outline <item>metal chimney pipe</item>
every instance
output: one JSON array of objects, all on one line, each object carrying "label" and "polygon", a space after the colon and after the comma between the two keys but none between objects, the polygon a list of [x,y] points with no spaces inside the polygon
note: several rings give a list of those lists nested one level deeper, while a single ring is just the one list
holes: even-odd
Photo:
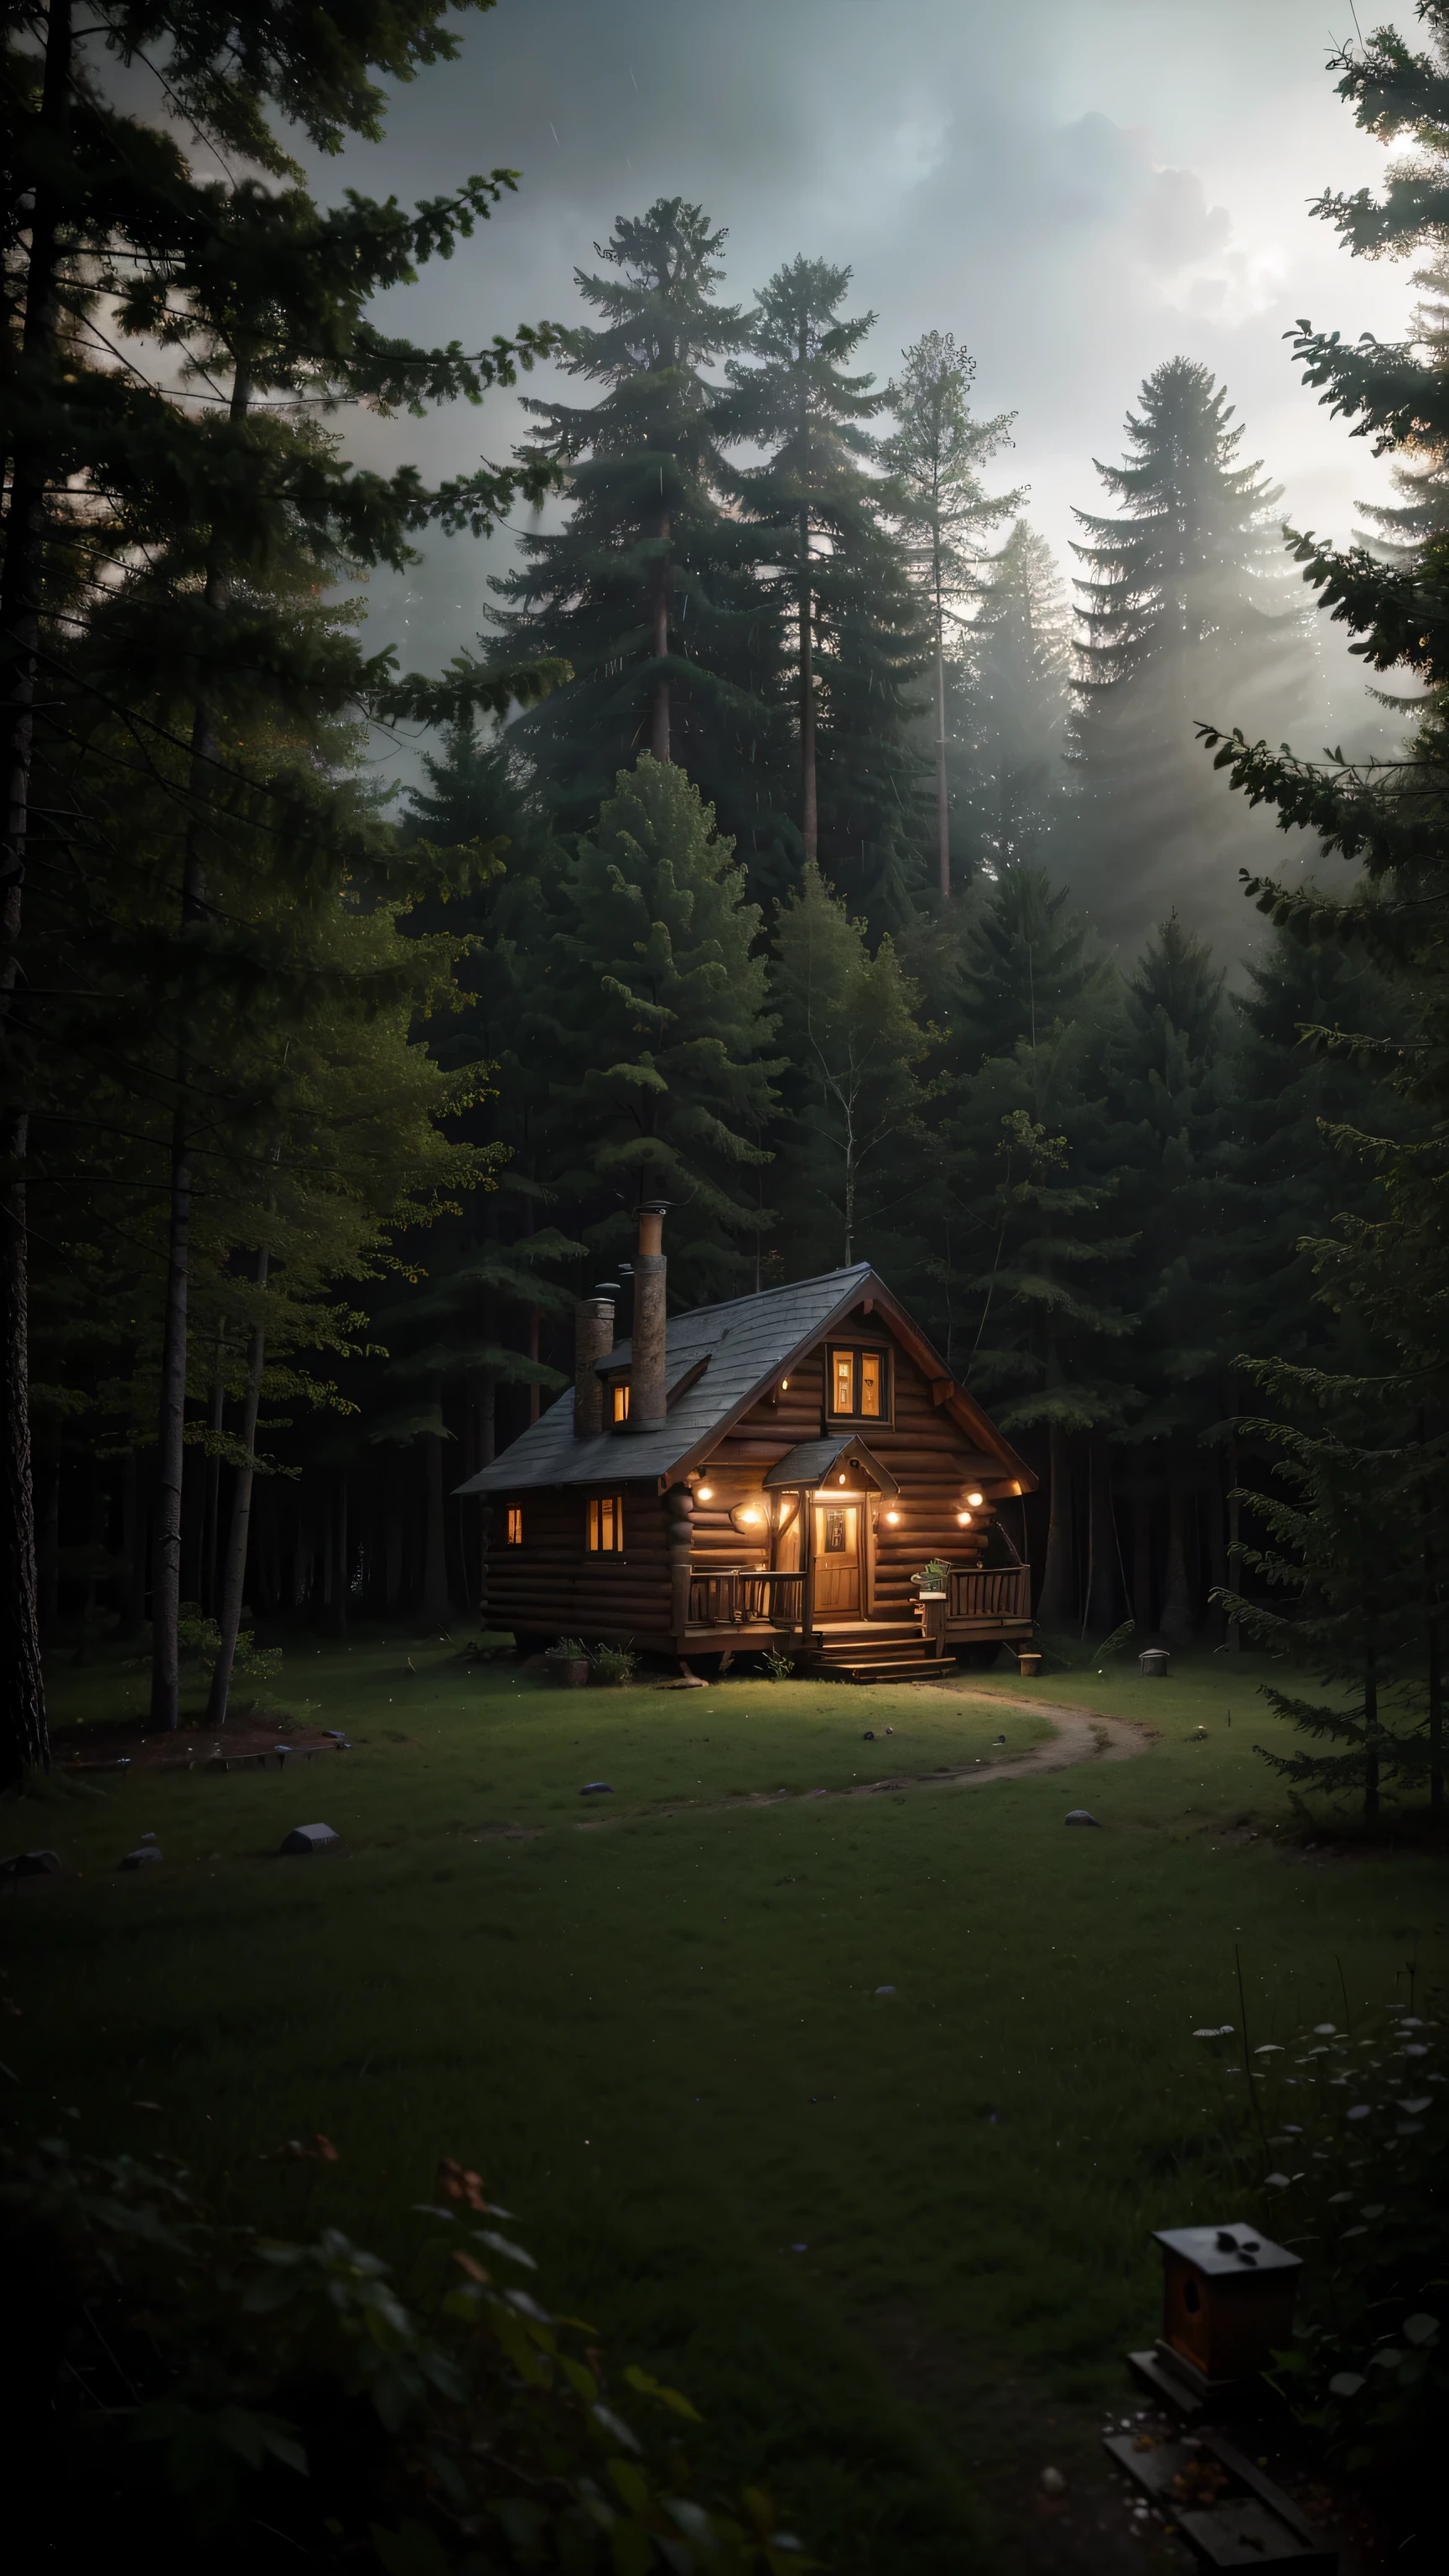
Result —
[{"label": "metal chimney pipe", "polygon": [[591,1297],[578,1300],[575,1306],[575,1396],[573,1426],[575,1437],[595,1436],[603,1432],[604,1387],[596,1372],[596,1363],[607,1357],[613,1346],[615,1310],[614,1297],[611,1286],[597,1288]]},{"label": "metal chimney pipe", "polygon": [[628,1426],[631,1431],[644,1432],[663,1428],[666,1421],[666,1259],[662,1251],[662,1227],[665,1203],[648,1203],[640,1209],[638,1250],[634,1265],[634,1306]]}]

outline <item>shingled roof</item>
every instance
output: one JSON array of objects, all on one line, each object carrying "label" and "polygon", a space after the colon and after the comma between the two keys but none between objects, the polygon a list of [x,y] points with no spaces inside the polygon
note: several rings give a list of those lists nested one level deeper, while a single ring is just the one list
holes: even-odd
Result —
[{"label": "shingled roof", "polygon": [[[671,1316],[667,1323],[666,1386],[681,1388],[661,1429],[644,1433],[606,1432],[580,1439],[573,1432],[574,1390],[569,1389],[494,1462],[455,1490],[462,1495],[514,1494],[533,1489],[667,1478],[723,1433],[804,1352],[867,1297],[945,1380],[945,1368],[869,1264],[859,1264],[821,1276]],[[988,1439],[1014,1475],[1028,1473],[973,1404],[957,1391],[976,1436]],[[632,1345],[625,1339],[597,1364],[601,1375],[628,1368]]]}]

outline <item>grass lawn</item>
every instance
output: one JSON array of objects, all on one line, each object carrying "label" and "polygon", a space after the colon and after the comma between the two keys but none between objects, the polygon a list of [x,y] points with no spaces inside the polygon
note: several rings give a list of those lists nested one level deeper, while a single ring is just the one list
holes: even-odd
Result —
[{"label": "grass lawn", "polygon": [[[1156,2331],[1155,2226],[1219,2217],[1232,2130],[1193,2029],[1239,2019],[1236,1947],[1255,2044],[1354,2005],[1445,1987],[1443,1870],[1412,1851],[1357,1860],[1310,1851],[1254,1745],[1282,1735],[1255,1696],[1256,1660],[1176,1661],[1174,1677],[966,1675],[962,1691],[730,1680],[707,1691],[558,1692],[536,1677],[397,1638],[287,1651],[280,1699],[352,1734],[353,1750],[277,1776],[176,1772],[95,1784],[56,1780],[4,1813],[4,1848],[53,1843],[66,1872],[4,1900],[7,2095],[26,2115],[103,2147],[167,2150],[244,2180],[251,2215],[294,2227],[310,2173],[254,2161],[287,2138],[322,2129],[340,2149],[310,2208],[391,2252],[442,2151],[480,2165],[541,2262],[544,2290],[597,2322],[613,2350],[677,2380],[707,2415],[700,2456],[722,2482],[761,2476],[832,2565],[901,2575],[1018,2563],[1009,2516],[1045,2461],[1086,2462],[1094,2405],[1121,2395],[1120,2350]],[[930,1787],[927,1775],[1025,1751],[1052,1733],[1032,1699],[1145,1721],[1155,1732],[1139,1758],[966,1787]],[[53,1719],[120,1715],[141,1685],[120,1666],[55,1669]],[[324,1818],[345,1848],[317,1861],[275,1857],[286,1829]],[[120,1876],[114,1863],[151,1829],[165,1866]],[[858,1798],[809,1796],[888,1778],[908,1784]],[[1085,1804],[1103,1830],[1062,1829]]]}]

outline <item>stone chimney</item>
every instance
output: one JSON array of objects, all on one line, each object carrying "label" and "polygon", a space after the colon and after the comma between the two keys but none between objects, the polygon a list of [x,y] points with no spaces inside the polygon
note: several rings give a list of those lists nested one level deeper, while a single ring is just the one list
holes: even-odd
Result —
[{"label": "stone chimney", "polygon": [[662,1251],[662,1226],[665,1202],[646,1203],[640,1210],[638,1251],[634,1264],[634,1305],[628,1427],[632,1433],[662,1429],[666,1421],[666,1259]]},{"label": "stone chimney", "polygon": [[607,1357],[613,1346],[616,1290],[613,1283],[600,1283],[590,1296],[575,1302],[575,1396],[573,1423],[575,1437],[599,1435],[603,1429],[604,1387],[596,1372],[596,1363]]}]

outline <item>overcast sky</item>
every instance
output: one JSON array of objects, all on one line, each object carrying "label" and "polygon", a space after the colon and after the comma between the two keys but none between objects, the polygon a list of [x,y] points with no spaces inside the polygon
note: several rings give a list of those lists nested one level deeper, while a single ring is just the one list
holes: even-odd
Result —
[{"label": "overcast sky", "polygon": [[[1123,415],[1149,369],[1179,351],[1204,361],[1228,387],[1256,456],[1286,485],[1285,515],[1345,538],[1356,498],[1385,493],[1385,470],[1301,389],[1282,335],[1301,314],[1344,332],[1402,333],[1413,292],[1404,268],[1349,260],[1307,203],[1321,188],[1381,183],[1384,152],[1359,134],[1324,67],[1331,46],[1354,30],[1348,0],[731,0],[501,0],[493,14],[464,20],[462,60],[398,91],[383,148],[360,147],[316,172],[324,194],[340,182],[411,197],[502,162],[521,172],[520,194],[471,243],[379,310],[388,327],[469,344],[529,317],[580,318],[573,274],[618,215],[682,192],[727,228],[728,296],[744,300],[797,251],[851,265],[854,309],[876,309],[869,361],[888,376],[903,345],[928,327],[954,331],[977,358],[979,407],[1016,411],[1015,452],[1001,460],[1002,478],[1031,486],[1027,512],[1065,559],[1073,507],[1098,504],[1092,458],[1121,455]],[[374,584],[369,641],[395,635],[410,663],[434,664],[477,631],[496,552],[454,541],[407,579]],[[521,423],[506,395],[479,413],[461,405],[426,422],[358,423],[351,443],[380,462],[412,457],[431,475],[507,450]],[[1382,0],[1368,0],[1364,25],[1383,21]]]}]

